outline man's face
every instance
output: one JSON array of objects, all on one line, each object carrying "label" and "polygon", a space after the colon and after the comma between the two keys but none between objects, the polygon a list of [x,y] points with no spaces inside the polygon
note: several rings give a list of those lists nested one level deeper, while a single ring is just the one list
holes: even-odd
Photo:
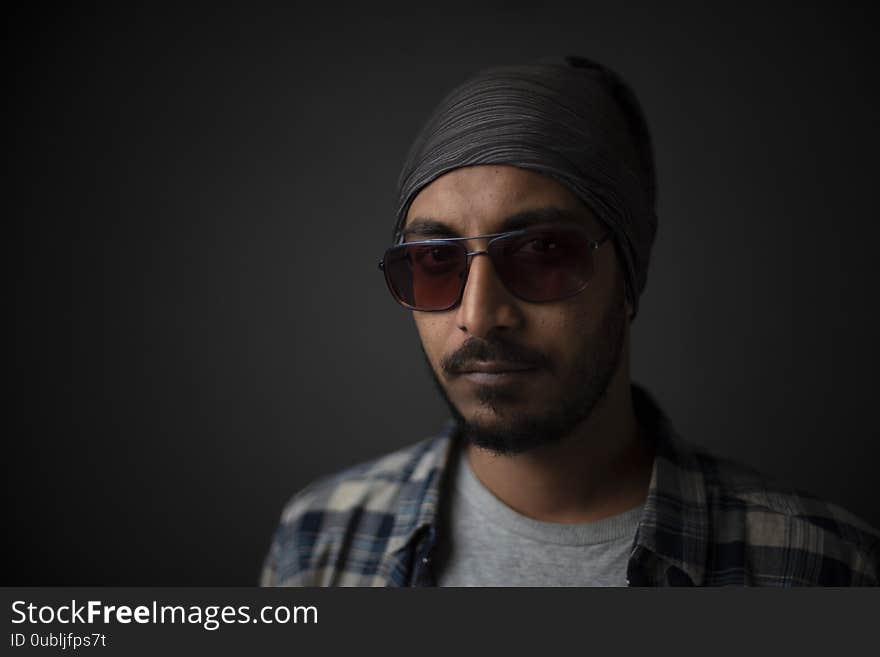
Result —
[{"label": "man's face", "polygon": [[[517,453],[561,439],[588,417],[616,372],[627,335],[627,302],[612,240],[593,252],[594,272],[585,290],[570,298],[538,304],[517,299],[504,287],[487,256],[473,256],[461,304],[445,312],[413,312],[422,345],[437,385],[470,441],[499,453]],[[512,228],[509,218],[518,216],[521,229],[524,213],[534,212],[535,225],[545,225],[549,214],[552,223],[576,223],[586,228],[590,236],[598,241],[607,230],[565,186],[540,174],[511,166],[482,165],[460,168],[444,175],[425,187],[411,203],[404,227],[407,241],[446,237],[460,237],[498,233]],[[467,241],[469,251],[485,249],[487,239]]]}]

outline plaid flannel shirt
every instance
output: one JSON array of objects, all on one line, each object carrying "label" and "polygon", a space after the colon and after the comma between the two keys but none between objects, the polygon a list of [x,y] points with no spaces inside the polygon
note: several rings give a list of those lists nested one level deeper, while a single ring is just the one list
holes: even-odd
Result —
[{"label": "plaid flannel shirt", "polygon": [[[647,497],[628,562],[627,581],[630,586],[692,585],[721,586],[877,585],[880,574],[880,533],[834,504],[775,486],[752,469],[699,452],[680,439],[659,407],[641,387],[633,385],[633,397],[638,417],[656,441],[656,454]],[[261,575],[262,586],[433,586],[431,555],[438,539],[438,505],[442,502],[443,480],[451,452],[460,446],[452,423],[441,435],[311,484],[294,497],[285,508]]]}]

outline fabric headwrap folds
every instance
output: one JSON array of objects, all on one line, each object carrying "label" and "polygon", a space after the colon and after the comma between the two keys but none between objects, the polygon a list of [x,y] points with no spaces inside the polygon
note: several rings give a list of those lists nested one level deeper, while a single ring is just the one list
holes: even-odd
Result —
[{"label": "fabric headwrap folds", "polygon": [[606,68],[582,57],[543,59],[534,64],[496,67],[478,72],[447,95],[427,121],[411,147],[398,181],[398,209],[393,241],[398,241],[410,204],[421,189],[446,172],[462,167],[483,164],[509,164],[541,173],[567,186],[612,231],[626,279],[626,292],[636,314],[640,294],[645,289],[650,253],[657,229],[656,202],[656,180],[650,135],[637,99],[622,79]]}]

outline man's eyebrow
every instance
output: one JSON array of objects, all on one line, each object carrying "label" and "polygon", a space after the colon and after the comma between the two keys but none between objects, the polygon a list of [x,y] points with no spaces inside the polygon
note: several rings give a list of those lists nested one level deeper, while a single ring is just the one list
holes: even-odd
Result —
[{"label": "man's eyebrow", "polygon": [[404,238],[414,235],[425,237],[429,236],[440,237],[458,237],[458,233],[447,224],[439,220],[427,217],[416,217],[401,233]]},{"label": "man's eyebrow", "polygon": [[[504,232],[523,229],[535,225],[550,223],[583,223],[583,219],[575,212],[553,206],[531,209],[516,213],[505,218],[497,232]],[[459,233],[443,221],[428,217],[415,217],[401,233],[404,238],[414,235],[425,237],[460,237]]]}]

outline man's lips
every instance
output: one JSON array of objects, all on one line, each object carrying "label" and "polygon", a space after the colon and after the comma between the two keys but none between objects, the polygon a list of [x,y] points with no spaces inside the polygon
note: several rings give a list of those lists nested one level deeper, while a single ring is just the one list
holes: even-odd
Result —
[{"label": "man's lips", "polygon": [[512,383],[537,370],[534,366],[521,363],[509,363],[493,361],[494,362],[476,362],[467,364],[457,369],[455,374],[470,382],[483,385],[490,384],[498,385]]},{"label": "man's lips", "polygon": [[463,365],[456,370],[455,374],[471,374],[475,373],[490,374],[499,374],[529,371],[536,368],[531,365],[519,363],[510,363],[495,361],[490,362],[475,362]]}]

